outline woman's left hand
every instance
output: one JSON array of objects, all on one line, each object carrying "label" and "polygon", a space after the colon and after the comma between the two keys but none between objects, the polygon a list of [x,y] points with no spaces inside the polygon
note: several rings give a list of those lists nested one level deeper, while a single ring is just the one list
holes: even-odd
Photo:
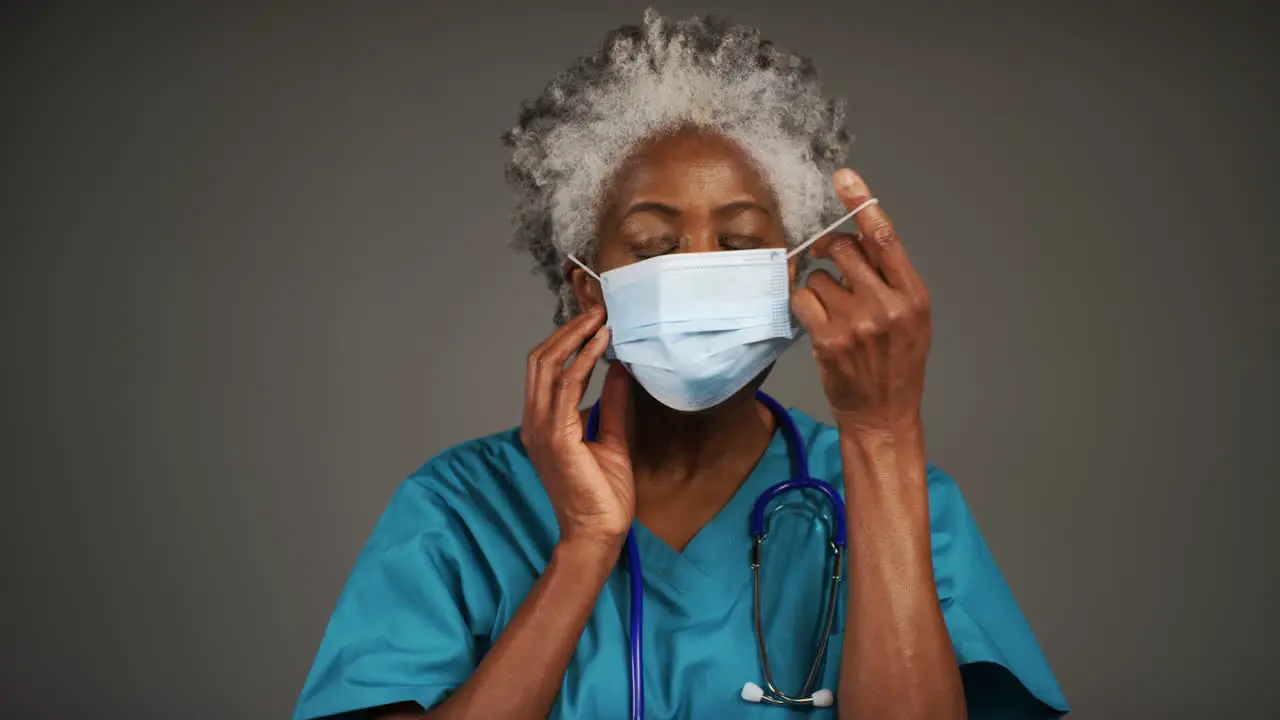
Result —
[{"label": "woman's left hand", "polygon": [[[843,283],[821,269],[810,274],[804,287],[793,293],[792,308],[812,338],[813,350],[833,416],[842,432],[894,432],[918,427],[931,332],[930,298],[923,282],[911,264],[891,222],[877,203],[856,214],[857,235],[838,233],[821,238],[814,246],[814,257],[830,259],[843,273]],[[834,174],[835,189],[850,211],[873,198],[866,184],[853,171],[845,169]]]}]

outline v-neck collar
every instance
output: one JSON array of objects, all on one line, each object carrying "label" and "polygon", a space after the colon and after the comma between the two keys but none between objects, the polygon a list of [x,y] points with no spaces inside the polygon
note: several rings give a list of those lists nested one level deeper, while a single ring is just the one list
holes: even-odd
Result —
[{"label": "v-neck collar", "polygon": [[[725,555],[735,550],[741,550],[741,563],[748,563],[750,543],[750,514],[756,500],[765,488],[791,477],[790,451],[779,421],[765,451],[732,497],[695,535],[682,552],[678,552],[646,528],[637,519],[633,524],[645,582],[666,586],[677,592],[689,591],[699,583],[716,577],[718,569],[724,566]],[[806,447],[799,447],[794,452],[807,452]],[[795,414],[788,411],[792,421],[796,420]]]}]

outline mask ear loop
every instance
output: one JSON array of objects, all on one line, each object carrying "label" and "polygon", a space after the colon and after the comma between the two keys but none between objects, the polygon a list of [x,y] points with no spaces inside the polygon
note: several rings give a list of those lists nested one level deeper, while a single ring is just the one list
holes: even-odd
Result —
[{"label": "mask ear loop", "polygon": [[602,282],[601,277],[595,272],[573,255],[571,254],[566,256],[567,258],[591,276],[598,282]]},{"label": "mask ear loop", "polygon": [[787,258],[790,259],[805,250],[821,238],[867,208],[878,204],[878,199],[871,198],[858,206],[819,232],[787,253]]}]

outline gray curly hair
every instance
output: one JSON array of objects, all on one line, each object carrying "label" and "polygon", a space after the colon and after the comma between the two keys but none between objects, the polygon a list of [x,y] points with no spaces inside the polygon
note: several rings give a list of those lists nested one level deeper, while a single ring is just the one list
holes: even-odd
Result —
[{"label": "gray curly hair", "polygon": [[554,321],[561,325],[578,312],[576,300],[566,278],[565,264],[570,254],[592,263],[596,241],[596,227],[606,192],[616,170],[641,141],[680,128],[693,127],[734,140],[754,162],[774,192],[788,241],[793,247],[824,226],[824,219],[845,212],[829,181],[846,157],[850,137],[844,127],[844,101],[823,96],[811,61],[774,46],[751,27],[733,24],[712,15],[672,23],[650,8],[640,24],[624,26],[608,33],[595,53],[582,57],[553,80],[538,97],[523,104],[517,125],[502,135],[511,152],[506,178],[517,194],[512,245],[530,253],[558,300]]}]

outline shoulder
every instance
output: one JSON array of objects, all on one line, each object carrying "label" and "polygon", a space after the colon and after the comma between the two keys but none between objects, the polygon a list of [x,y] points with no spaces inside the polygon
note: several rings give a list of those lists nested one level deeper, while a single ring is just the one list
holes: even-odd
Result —
[{"label": "shoulder", "polygon": [[463,442],[448,448],[431,457],[407,478],[405,482],[447,502],[471,499],[508,491],[526,480],[533,471],[519,437],[519,430],[514,428],[497,433]]},{"label": "shoulder", "polygon": [[454,445],[432,456],[400,483],[383,514],[373,539],[375,544],[396,543],[429,532],[457,528],[475,529],[488,523],[509,520],[514,511],[534,509],[545,500],[545,493],[519,439],[519,429],[510,429]]}]

